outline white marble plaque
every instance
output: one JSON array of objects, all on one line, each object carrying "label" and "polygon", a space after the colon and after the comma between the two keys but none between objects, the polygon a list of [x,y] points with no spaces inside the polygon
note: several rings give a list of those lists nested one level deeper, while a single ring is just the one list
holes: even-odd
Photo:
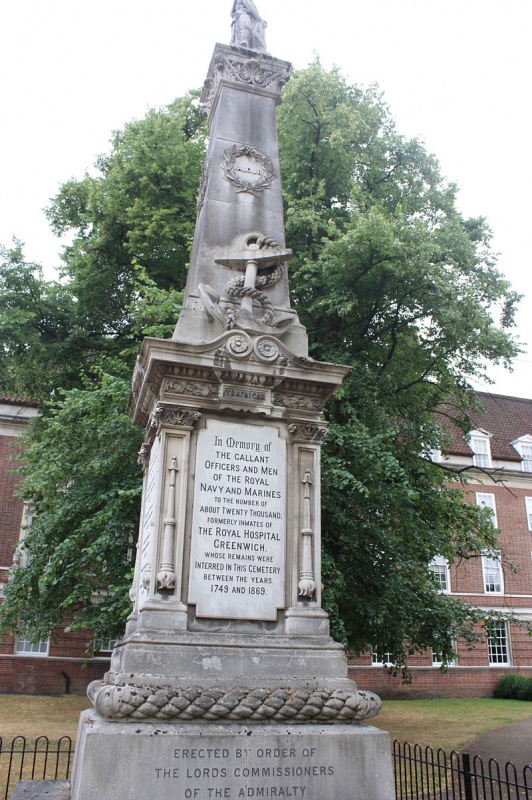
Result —
[{"label": "white marble plaque", "polygon": [[275,426],[239,425],[218,420],[207,420],[207,427],[199,432],[196,464],[189,591],[189,603],[196,604],[196,615],[202,617],[259,620],[276,620],[278,609],[284,607],[285,586],[286,445]]}]

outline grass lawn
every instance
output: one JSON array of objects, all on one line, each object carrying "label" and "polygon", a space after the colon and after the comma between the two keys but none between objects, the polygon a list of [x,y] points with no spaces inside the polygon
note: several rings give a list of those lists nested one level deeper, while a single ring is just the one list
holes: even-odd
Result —
[{"label": "grass lawn", "polygon": [[[487,699],[409,700],[384,701],[382,713],[371,723],[390,732],[391,738],[449,750],[460,750],[469,742],[484,732],[516,722],[526,717],[532,717],[532,703],[521,701]],[[0,695],[0,736],[6,741],[20,734],[32,739],[45,734],[52,740],[56,740],[62,735],[76,736],[79,713],[91,705],[85,696],[50,697],[19,695]]]},{"label": "grass lawn", "polygon": [[448,752],[452,750],[460,751],[465,745],[483,733],[532,716],[532,702],[486,698],[479,699],[393,700],[383,701],[383,710],[372,724],[389,732],[392,740],[396,739],[443,749]]}]

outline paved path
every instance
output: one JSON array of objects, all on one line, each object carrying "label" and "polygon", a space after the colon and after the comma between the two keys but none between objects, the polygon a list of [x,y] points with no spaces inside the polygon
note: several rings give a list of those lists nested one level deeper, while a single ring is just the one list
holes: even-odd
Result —
[{"label": "paved path", "polygon": [[[527,765],[532,765],[532,716],[523,720],[489,732],[475,739],[463,748],[463,752],[468,752],[471,756],[480,755],[486,767],[490,758],[496,758],[502,768],[509,761],[513,762],[520,771]],[[529,776],[532,780],[532,771]]]}]

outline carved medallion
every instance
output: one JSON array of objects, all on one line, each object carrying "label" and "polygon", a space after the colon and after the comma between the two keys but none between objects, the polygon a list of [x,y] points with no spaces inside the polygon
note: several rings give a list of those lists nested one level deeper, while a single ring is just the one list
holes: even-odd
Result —
[{"label": "carved medallion", "polygon": [[260,337],[255,343],[255,351],[260,359],[269,362],[275,361],[279,355],[279,348],[275,341],[267,337]]},{"label": "carved medallion", "polygon": [[272,161],[268,156],[258,149],[247,145],[238,146],[234,144],[232,147],[224,151],[224,159],[220,166],[225,173],[225,177],[233,186],[237,193],[248,192],[256,196],[261,192],[271,187],[272,182],[276,177]]},{"label": "carved medallion", "polygon": [[252,349],[250,340],[245,335],[236,335],[227,340],[227,349],[230,354],[238,358],[244,358],[250,355]]}]

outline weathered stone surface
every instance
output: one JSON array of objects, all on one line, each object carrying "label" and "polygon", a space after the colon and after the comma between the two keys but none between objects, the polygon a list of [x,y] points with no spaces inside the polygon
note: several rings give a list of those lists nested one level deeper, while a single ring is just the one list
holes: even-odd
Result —
[{"label": "weathered stone surface", "polygon": [[97,715],[85,712],[80,722],[73,789],[75,800],[92,800],[104,797],[108,800],[131,800],[153,796],[160,800],[205,800],[251,798],[291,798],[295,800],[370,800],[392,800],[394,793],[391,757],[388,734],[369,726],[309,726],[277,725],[266,727],[258,725],[242,726],[206,724],[176,726],[164,723],[157,727],[142,724],[128,725],[119,723],[105,726]]},{"label": "weathered stone surface", "polygon": [[19,781],[16,786],[11,796],[11,800],[70,800],[71,796],[69,781],[61,781],[45,780],[39,781],[33,780],[31,781]]}]

